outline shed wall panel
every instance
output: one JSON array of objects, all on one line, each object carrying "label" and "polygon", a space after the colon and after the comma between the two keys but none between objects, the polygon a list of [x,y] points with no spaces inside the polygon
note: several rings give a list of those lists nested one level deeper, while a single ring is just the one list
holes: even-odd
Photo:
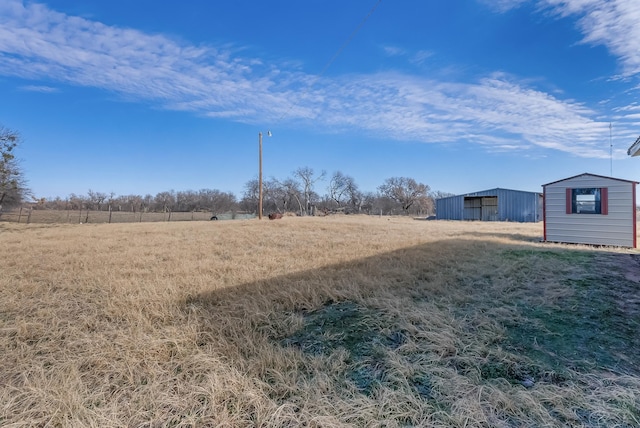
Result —
[{"label": "shed wall panel", "polygon": [[454,196],[436,200],[436,218],[444,220],[463,220],[464,202],[464,196]]}]

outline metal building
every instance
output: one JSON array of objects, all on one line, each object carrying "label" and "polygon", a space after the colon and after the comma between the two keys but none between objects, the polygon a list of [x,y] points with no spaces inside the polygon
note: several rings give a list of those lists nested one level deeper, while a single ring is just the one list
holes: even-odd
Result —
[{"label": "metal building", "polygon": [[492,221],[538,222],[542,219],[542,194],[537,192],[531,192],[498,188],[488,190],[443,198],[436,200],[436,218],[443,220],[469,220]]},{"label": "metal building", "polygon": [[585,173],[543,185],[544,193],[544,241],[584,244],[620,246],[636,248],[636,182],[627,180]]}]

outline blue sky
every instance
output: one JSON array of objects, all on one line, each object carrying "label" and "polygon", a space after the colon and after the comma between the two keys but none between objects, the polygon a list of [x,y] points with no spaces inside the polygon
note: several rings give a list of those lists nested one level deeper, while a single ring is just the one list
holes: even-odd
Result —
[{"label": "blue sky", "polygon": [[[640,181],[640,159],[627,157],[626,151],[640,133],[640,3],[636,0],[360,0],[250,1],[60,0],[44,1],[0,0],[0,124],[20,132],[24,140],[18,154],[30,186],[37,197],[85,194],[89,189],[122,195],[211,188],[242,194],[245,182],[257,177],[259,132],[271,130],[273,137],[264,139],[264,177],[284,179],[300,166],[352,175],[363,191],[374,191],[387,177],[410,176],[436,190],[461,193],[499,187],[541,192],[542,184],[586,172],[613,176]],[[316,191],[324,194],[327,183],[318,183]]]}]

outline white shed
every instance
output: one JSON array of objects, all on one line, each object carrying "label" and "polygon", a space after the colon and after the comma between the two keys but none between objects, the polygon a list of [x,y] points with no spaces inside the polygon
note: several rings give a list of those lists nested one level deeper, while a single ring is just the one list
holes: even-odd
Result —
[{"label": "white shed", "polygon": [[627,180],[585,173],[543,185],[543,205],[544,241],[586,244],[619,246],[636,248],[636,182]]}]

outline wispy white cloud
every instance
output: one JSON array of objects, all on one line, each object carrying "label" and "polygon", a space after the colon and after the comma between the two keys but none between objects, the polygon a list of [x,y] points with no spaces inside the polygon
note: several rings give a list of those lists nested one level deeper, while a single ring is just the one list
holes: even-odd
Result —
[{"label": "wispy white cloud", "polygon": [[640,28],[640,2],[636,0],[544,0],[543,4],[547,5],[556,13],[562,16],[577,15],[579,18],[578,25],[584,36],[583,42],[598,45],[603,45],[622,62],[625,76],[635,75],[640,73]]},{"label": "wispy white cloud", "polygon": [[422,50],[417,52],[411,57],[410,61],[415,64],[422,64],[429,58],[435,54],[432,51]]},{"label": "wispy white cloud", "polygon": [[613,110],[617,112],[640,112],[640,104],[636,103],[634,103],[627,105],[614,108]]},{"label": "wispy white cloud", "polygon": [[[608,135],[608,123],[598,119],[598,113],[575,101],[557,98],[512,77],[498,74],[470,83],[450,82],[396,73],[350,75],[340,79],[319,79],[287,64],[275,67],[228,47],[198,46],[157,34],[149,34],[133,29],[114,27],[97,22],[56,12],[44,5],[13,0],[5,0],[0,5],[0,74],[41,81],[53,81],[108,90],[137,101],[157,103],[168,109],[191,111],[207,116],[251,123],[271,123],[283,119],[303,125],[341,130],[356,129],[386,138],[434,143],[474,143],[498,150],[525,150],[534,147],[557,150],[588,157],[608,157],[607,151],[599,148],[603,135]],[[386,47],[387,55],[409,55],[400,48]],[[423,60],[430,54],[424,51]]]},{"label": "wispy white cloud", "polygon": [[[621,76],[632,81],[637,80],[640,75],[640,22],[640,2],[636,0],[539,0],[539,5],[560,17],[577,17],[577,27],[583,35],[582,43],[603,46],[621,63]],[[634,141],[640,126],[640,107],[636,102],[628,106],[613,108],[614,116],[609,119],[614,121],[613,130],[616,139],[626,141]],[[640,89],[638,85],[635,90]]]},{"label": "wispy white cloud", "polygon": [[405,49],[395,46],[388,45],[382,47],[383,50],[386,55],[391,57],[398,56],[402,56],[406,55],[406,53]]},{"label": "wispy white cloud", "polygon": [[596,112],[576,102],[559,100],[551,95],[521,85],[500,74],[491,76],[474,83],[460,83],[442,82],[395,74],[363,76],[356,81],[336,83],[335,91],[342,90],[345,98],[333,99],[322,109],[321,121],[337,127],[348,127],[359,126],[381,135],[388,135],[398,139],[408,139],[426,142],[466,142],[506,148],[528,149],[533,146],[563,151],[586,157],[608,157],[601,147],[602,136],[608,135],[608,122],[595,120]]},{"label": "wispy white cloud", "polygon": [[578,30],[583,34],[582,43],[605,46],[622,64],[624,77],[640,74],[640,20],[640,1],[636,0],[478,0],[501,13],[517,7],[525,3],[535,4],[539,10],[546,10],[559,17],[576,17]]},{"label": "wispy white cloud", "polygon": [[26,91],[32,92],[49,93],[59,92],[59,89],[54,87],[41,85],[24,85],[26,86],[21,86],[19,89]]},{"label": "wispy white cloud", "polygon": [[382,47],[384,54],[389,57],[407,57],[409,62],[415,64],[421,64],[425,62],[428,58],[434,55],[434,53],[430,51],[426,50],[420,50],[416,52],[411,52],[403,48],[397,46],[387,45]]},{"label": "wispy white cloud", "polygon": [[485,5],[495,11],[503,13],[515,8],[519,7],[521,4],[529,2],[531,0],[477,0],[481,3]]},{"label": "wispy white cloud", "polygon": [[[255,116],[266,98],[284,104],[289,96],[286,89],[278,88],[294,72],[282,73],[264,66],[256,58],[242,58],[229,49],[187,45],[160,35],[149,35],[136,30],[109,26],[96,22],[55,12],[40,4],[24,4],[19,1],[11,0],[0,3],[0,73],[34,80],[45,79],[76,85],[101,88],[137,98],[161,102],[168,105],[198,102],[202,110],[227,112],[251,110]],[[272,78],[279,73],[278,83]]]}]

